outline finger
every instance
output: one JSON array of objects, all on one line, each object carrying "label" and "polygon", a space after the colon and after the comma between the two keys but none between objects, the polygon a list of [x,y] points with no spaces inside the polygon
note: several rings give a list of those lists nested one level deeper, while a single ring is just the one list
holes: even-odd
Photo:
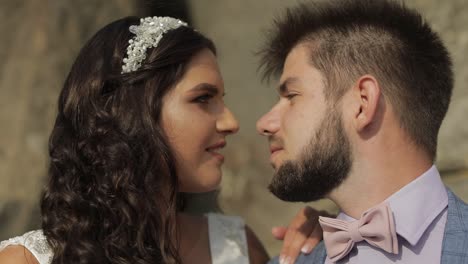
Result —
[{"label": "finger", "polygon": [[[284,261],[288,255],[289,248],[293,241],[294,241],[297,231],[297,229],[287,228],[283,241],[283,244],[280,253],[280,260],[282,260]],[[280,263],[284,263],[286,262],[282,262]]]},{"label": "finger", "polygon": [[[286,229],[282,247],[280,253],[280,262],[281,264],[286,263],[290,263],[288,257],[288,253],[290,245],[291,245],[295,238],[297,232],[297,228],[294,228],[290,227]],[[294,226],[294,221],[297,221],[297,216],[296,216],[290,226]],[[291,263],[293,263],[292,260]]]},{"label": "finger", "polygon": [[289,247],[286,248],[286,253],[285,251],[284,255],[288,261],[288,263],[294,263],[306,244],[306,243],[309,238],[313,234],[315,229],[318,224],[316,224],[316,221],[311,221],[311,219],[307,219],[309,220],[295,232],[294,236],[291,241]]},{"label": "finger", "polygon": [[283,240],[285,237],[287,231],[287,227],[282,226],[272,227],[272,235],[273,235],[275,239],[279,240]]},{"label": "finger", "polygon": [[280,257],[287,263],[293,263],[296,259],[310,234],[311,234],[318,223],[318,212],[312,208],[307,206],[301,210],[295,217],[287,230],[281,251]]},{"label": "finger", "polygon": [[302,248],[301,247],[301,252],[305,254],[310,254],[312,251],[322,239],[323,237],[323,232],[321,226],[318,224],[317,224],[312,232],[306,240]]}]

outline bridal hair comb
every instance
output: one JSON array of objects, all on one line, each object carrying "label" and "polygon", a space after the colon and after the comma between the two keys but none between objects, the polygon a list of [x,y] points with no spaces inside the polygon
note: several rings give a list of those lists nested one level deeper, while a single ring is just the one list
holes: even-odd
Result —
[{"label": "bridal hair comb", "polygon": [[129,45],[127,48],[127,57],[123,58],[122,74],[132,72],[138,70],[142,62],[146,57],[146,49],[156,47],[162,38],[164,33],[168,32],[170,30],[176,29],[182,26],[187,26],[187,23],[171,17],[159,17],[155,16],[153,17],[140,18],[140,25],[133,25],[129,27],[129,31],[136,35],[131,39],[129,41]]}]

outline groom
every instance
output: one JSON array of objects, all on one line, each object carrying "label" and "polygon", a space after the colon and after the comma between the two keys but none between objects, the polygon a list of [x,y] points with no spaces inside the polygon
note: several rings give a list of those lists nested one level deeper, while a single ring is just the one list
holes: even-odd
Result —
[{"label": "groom", "polygon": [[[448,52],[438,36],[416,11],[407,8],[398,2],[387,0],[357,0],[353,1],[323,1],[288,9],[286,15],[275,23],[276,27],[263,53],[263,66],[267,76],[281,74],[278,90],[280,98],[274,107],[257,122],[258,132],[269,138],[271,155],[270,160],[276,172],[269,186],[270,191],[282,200],[308,202],[326,197],[333,200],[342,212],[334,219],[321,217],[320,223],[324,231],[324,240],[309,256],[301,255],[296,263],[468,263],[468,206],[445,187],[435,165],[438,132],[449,105],[453,84],[452,64]],[[275,259],[270,263],[288,263],[287,259]]]}]

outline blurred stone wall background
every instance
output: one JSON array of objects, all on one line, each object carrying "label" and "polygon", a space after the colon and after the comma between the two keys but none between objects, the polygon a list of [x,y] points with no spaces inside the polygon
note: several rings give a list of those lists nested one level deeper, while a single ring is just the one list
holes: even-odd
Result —
[{"label": "blurred stone wall background", "polygon": [[0,135],[0,239],[4,239],[25,229],[39,226],[39,210],[37,204],[46,173],[47,149],[48,136],[55,117],[58,94],[70,66],[84,42],[98,29],[113,19],[135,12],[135,6],[131,1],[123,0],[112,1],[12,0],[1,0],[0,11],[1,16],[0,31],[2,38],[0,50],[0,122],[1,126]]},{"label": "blurred stone wall background", "polygon": [[[305,204],[292,204],[279,201],[265,190],[272,172],[268,162],[268,151],[265,139],[259,137],[255,131],[255,122],[275,101],[274,83],[266,84],[260,82],[257,72],[257,58],[254,53],[261,46],[264,31],[271,25],[271,20],[286,6],[293,5],[297,1],[271,0],[196,0],[178,1],[132,0],[0,0],[0,14],[3,19],[0,25],[2,40],[0,46],[0,241],[41,225],[37,203],[46,173],[48,137],[56,111],[56,100],[64,78],[79,49],[94,32],[109,22],[122,16],[154,14],[164,9],[166,14],[178,16],[193,22],[194,26],[214,40],[218,47],[220,64],[224,77],[227,94],[226,101],[241,122],[241,130],[237,136],[230,138],[226,151],[227,157],[221,191],[217,197],[221,208],[225,213],[241,215],[260,237],[272,255],[277,254],[280,244],[272,239],[270,232],[272,225],[285,224]],[[435,0],[406,0],[407,5],[419,9],[439,33],[451,52],[455,66],[456,86],[449,113],[440,132],[438,164],[447,185],[468,202],[468,124],[465,119],[468,112],[468,90],[465,86],[468,80],[468,0],[439,1]],[[215,208],[216,194],[192,195],[190,210],[200,212]],[[332,211],[336,208],[328,201],[321,201],[311,205]]]}]

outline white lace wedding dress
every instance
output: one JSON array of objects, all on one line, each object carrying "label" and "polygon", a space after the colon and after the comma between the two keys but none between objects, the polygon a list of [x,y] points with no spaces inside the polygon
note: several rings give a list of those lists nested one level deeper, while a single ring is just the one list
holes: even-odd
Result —
[{"label": "white lace wedding dress", "polygon": [[[247,242],[244,222],[241,217],[231,216],[226,216],[218,214],[211,214],[207,214],[208,220],[210,245],[212,264],[248,264],[249,262]],[[41,229],[35,231],[31,231],[21,236],[0,242],[0,251],[11,245],[20,245],[26,248],[33,254],[40,264],[50,264],[53,254],[50,249]]]}]

